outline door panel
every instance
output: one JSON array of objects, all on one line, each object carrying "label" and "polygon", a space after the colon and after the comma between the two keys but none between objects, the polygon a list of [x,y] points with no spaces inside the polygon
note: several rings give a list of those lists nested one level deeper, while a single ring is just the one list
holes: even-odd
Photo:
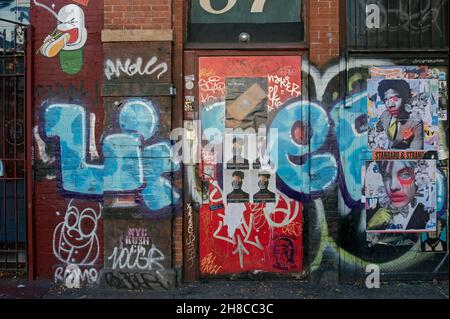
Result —
[{"label": "door panel", "polygon": [[[202,276],[238,273],[259,270],[276,273],[301,272],[303,251],[302,240],[302,204],[298,195],[302,186],[302,176],[305,165],[297,163],[307,151],[306,143],[302,141],[306,138],[308,124],[303,120],[301,82],[301,56],[232,56],[198,57],[198,96],[202,138],[200,178],[203,182],[203,195],[199,213],[200,259],[200,272]],[[282,119],[288,117],[289,121]]]}]

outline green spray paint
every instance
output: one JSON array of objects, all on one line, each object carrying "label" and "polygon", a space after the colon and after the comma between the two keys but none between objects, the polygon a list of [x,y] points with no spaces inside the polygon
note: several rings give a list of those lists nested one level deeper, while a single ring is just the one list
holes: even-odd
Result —
[{"label": "green spray paint", "polygon": [[81,70],[83,66],[83,48],[80,49],[71,51],[61,50],[59,54],[60,58],[60,64],[63,71],[68,74],[72,75],[76,74],[81,71]]},{"label": "green spray paint", "polygon": [[[323,204],[321,199],[314,200],[318,217],[318,221],[320,224],[321,239],[319,248],[315,258],[310,265],[311,272],[317,271],[322,263],[323,254],[326,248],[331,248],[336,255],[343,261],[353,266],[359,266],[364,270],[368,264],[374,264],[374,262],[368,262],[347,252],[344,249],[340,248],[336,251],[337,244],[335,242],[329,234]],[[394,268],[404,270],[411,266],[413,264],[421,262],[430,258],[432,254],[424,254],[420,252],[420,240],[414,245],[413,245],[409,251],[396,259],[391,261],[377,264],[382,272]]]}]

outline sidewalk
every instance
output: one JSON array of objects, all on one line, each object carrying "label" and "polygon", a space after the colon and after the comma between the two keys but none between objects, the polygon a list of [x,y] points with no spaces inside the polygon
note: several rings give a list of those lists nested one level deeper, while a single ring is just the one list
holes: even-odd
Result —
[{"label": "sidewalk", "polygon": [[449,293],[448,281],[406,282],[397,282],[381,283],[380,289],[369,289],[362,285],[320,285],[297,280],[243,281],[217,281],[201,282],[193,284],[187,284],[178,289],[165,291],[136,291],[101,289],[97,287],[76,289],[68,289],[64,287],[53,285],[51,281],[45,280],[37,280],[29,282],[25,280],[16,278],[0,278],[0,299],[99,299],[448,299]]}]

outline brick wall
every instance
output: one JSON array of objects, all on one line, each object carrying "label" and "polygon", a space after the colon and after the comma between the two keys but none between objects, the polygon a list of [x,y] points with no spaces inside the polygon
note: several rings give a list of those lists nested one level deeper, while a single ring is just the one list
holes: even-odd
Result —
[{"label": "brick wall", "polygon": [[[47,122],[45,112],[48,106],[55,104],[75,104],[83,107],[87,115],[92,114],[96,115],[95,143],[99,149],[102,130],[103,115],[102,100],[100,91],[103,71],[101,36],[101,30],[103,26],[103,0],[90,1],[77,1],[77,5],[84,12],[87,41],[81,49],[72,52],[82,53],[81,64],[71,56],[64,56],[63,49],[55,57],[49,57],[39,52],[34,56],[33,75],[34,84],[33,93],[34,121],[33,126],[38,130],[34,136],[34,217],[36,257],[36,277],[55,278],[55,271],[56,267],[65,265],[57,257],[53,250],[53,246],[60,247],[61,242],[58,233],[58,227],[63,221],[69,210],[69,202],[81,212],[87,208],[95,209],[96,214],[100,212],[99,206],[100,198],[89,194],[73,193],[65,191],[62,184],[60,151],[58,138],[49,138],[45,132]],[[30,8],[31,22],[34,27],[34,52],[38,51],[47,36],[51,34],[57,25],[57,20],[52,13],[40,6],[36,6],[32,3]],[[38,1],[49,7],[53,4],[56,13],[69,3],[64,0]],[[98,250],[103,252],[103,225],[100,219],[97,224],[96,235],[100,241],[100,246],[95,245]],[[94,261],[94,265],[98,270],[103,264],[103,254],[99,253],[98,258],[87,258]],[[89,253],[83,249],[79,249],[76,254],[80,256]],[[76,265],[80,261],[76,256],[72,259]],[[41,144],[40,139],[44,142],[45,147]],[[73,74],[67,73],[69,68]],[[68,245],[78,245],[74,242]],[[78,67],[79,71],[74,73]]]},{"label": "brick wall", "polygon": [[121,0],[105,0],[104,5],[104,29],[169,29],[172,27],[171,22],[171,0],[131,0],[127,1]]},{"label": "brick wall", "polygon": [[320,65],[325,64],[339,55],[339,0],[309,0],[309,26],[310,48],[310,59],[313,64]]},{"label": "brick wall", "polygon": [[[95,113],[97,118],[96,132],[96,143],[101,146],[102,126],[104,113],[100,91],[103,73],[103,52],[100,34],[100,30],[173,30],[174,39],[172,49],[172,80],[179,94],[173,99],[171,124],[173,128],[182,126],[183,52],[183,40],[185,32],[183,24],[183,0],[111,0],[95,1],[91,0],[86,8],[80,3],[85,10],[89,40],[84,48],[84,67],[77,75],[68,75],[62,72],[57,58],[37,57],[35,63],[35,84],[39,89],[35,99],[36,113],[36,122],[42,134],[43,120],[42,104],[49,101],[58,102],[80,102],[91,112]],[[52,248],[53,232],[62,215],[57,215],[56,212],[63,214],[72,196],[63,191],[59,182],[58,161],[52,164],[42,164],[38,159],[36,169],[37,181],[35,191],[36,232],[38,276],[51,277],[56,262]],[[316,65],[323,65],[339,55],[339,0],[309,0],[309,18],[310,61]],[[39,48],[46,36],[52,32],[56,25],[49,12],[40,7],[32,6],[32,23],[36,26],[35,47]],[[178,213],[172,226],[173,257],[173,267],[181,267],[183,258],[183,244],[182,217]],[[84,81],[84,88],[77,98],[68,98],[57,91],[61,85],[80,87],[80,81]],[[47,5],[55,4],[55,11],[66,4],[63,0],[43,1]],[[89,197],[79,196],[86,203],[79,203],[80,207],[87,207],[95,203]],[[100,224],[98,237],[103,240],[103,224]],[[178,179],[176,186],[182,190],[182,183]],[[103,264],[103,247],[99,263]],[[39,145],[35,144],[35,150]]]}]

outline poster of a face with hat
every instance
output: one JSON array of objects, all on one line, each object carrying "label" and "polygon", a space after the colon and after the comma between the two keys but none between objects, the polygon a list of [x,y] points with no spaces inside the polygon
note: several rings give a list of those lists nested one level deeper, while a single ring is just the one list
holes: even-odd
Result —
[{"label": "poster of a face with hat", "polygon": [[224,200],[228,203],[246,203],[250,202],[250,175],[248,171],[234,170],[224,170],[224,194],[225,192]]},{"label": "poster of a face with hat", "polygon": [[252,202],[256,203],[260,203],[262,202],[267,203],[271,203],[276,202],[276,181],[274,172],[269,170],[252,170],[251,175]]}]

